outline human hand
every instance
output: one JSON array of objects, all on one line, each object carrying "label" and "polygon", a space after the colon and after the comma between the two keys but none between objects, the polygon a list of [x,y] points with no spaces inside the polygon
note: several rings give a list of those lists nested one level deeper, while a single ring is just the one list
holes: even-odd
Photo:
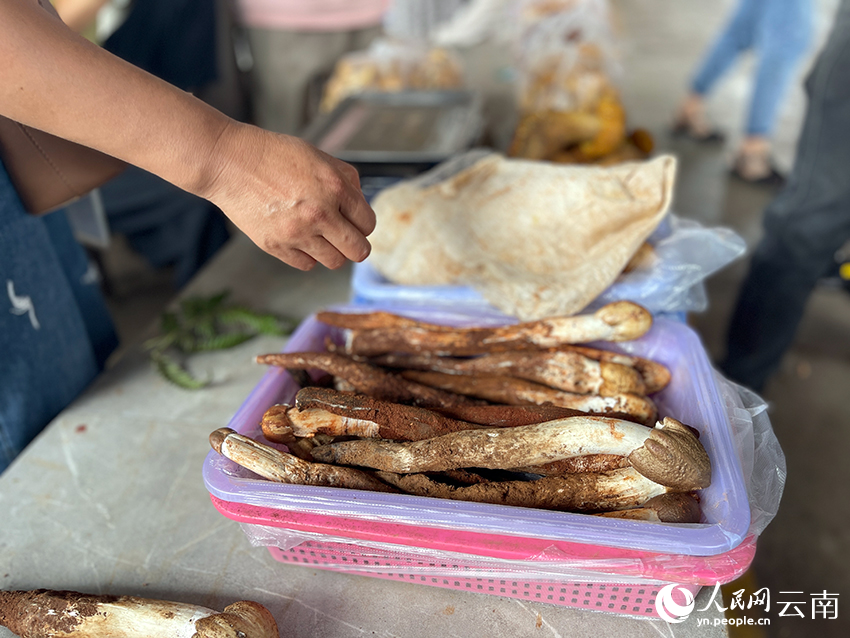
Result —
[{"label": "human hand", "polygon": [[356,168],[322,152],[300,139],[263,130],[249,125],[234,123],[225,129],[215,146],[213,176],[207,192],[199,193],[214,203],[263,250],[300,270],[311,270],[317,262],[331,269],[341,268],[348,260],[361,261],[368,256],[371,246],[366,238],[375,228],[375,214],[363,197]]}]

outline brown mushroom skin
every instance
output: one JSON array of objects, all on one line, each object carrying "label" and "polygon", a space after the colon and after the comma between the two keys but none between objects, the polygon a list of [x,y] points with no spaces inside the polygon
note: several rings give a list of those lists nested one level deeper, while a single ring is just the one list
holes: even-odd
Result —
[{"label": "brown mushroom skin", "polygon": [[680,492],[688,492],[708,487],[711,483],[711,465],[707,452],[689,427],[670,417],[666,417],[654,429],[643,445],[630,453],[628,457],[630,464],[644,476],[654,481]]},{"label": "brown mushroom skin", "polygon": [[28,591],[0,591],[0,623],[22,638],[132,638],[143,635],[147,638],[163,638],[183,635],[197,638],[280,638],[275,619],[265,607],[252,601],[239,601],[229,606],[222,612],[194,605],[128,596],[94,595],[71,591],[42,590]]},{"label": "brown mushroom skin", "polygon": [[602,517],[672,523],[699,523],[701,519],[701,513],[698,501],[692,494],[684,493],[669,492],[650,499],[640,507],[598,514]]},{"label": "brown mushroom skin", "polygon": [[345,417],[370,421],[376,423],[379,428],[378,434],[380,438],[399,440],[420,440],[442,435],[451,432],[478,428],[478,425],[451,418],[435,411],[414,406],[379,400],[364,394],[345,393],[325,388],[304,388],[296,394],[296,407],[301,410],[320,409]]},{"label": "brown mushroom skin", "polygon": [[202,618],[196,622],[197,638],[279,638],[279,631],[273,616],[264,606],[252,601],[238,601],[226,607],[222,613]]}]

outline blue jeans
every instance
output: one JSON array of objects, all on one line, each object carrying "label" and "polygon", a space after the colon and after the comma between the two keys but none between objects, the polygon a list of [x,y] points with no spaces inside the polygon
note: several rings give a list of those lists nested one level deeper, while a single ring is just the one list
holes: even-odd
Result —
[{"label": "blue jeans", "polygon": [[692,92],[705,96],[744,51],[755,50],[758,60],[746,129],[747,135],[768,136],[773,132],[778,110],[798,63],[810,44],[812,27],[812,11],[811,0],[740,0],[732,19],[717,39],[698,71],[691,85]]},{"label": "blue jeans", "polygon": [[792,343],[807,301],[817,282],[835,267],[834,255],[850,238],[850,0],[842,0],[832,32],[805,84],[809,101],[799,141],[793,170],[786,186],[767,207],[764,218],[764,236],[754,253],[747,278],[742,286],[730,326],[727,356],[721,367],[730,378],[759,391],[778,366],[784,353]]},{"label": "blue jeans", "polygon": [[67,219],[62,211],[38,218],[26,213],[0,162],[0,473],[34,437],[93,380],[118,341],[95,278],[89,276],[89,264],[83,251],[74,239]]}]

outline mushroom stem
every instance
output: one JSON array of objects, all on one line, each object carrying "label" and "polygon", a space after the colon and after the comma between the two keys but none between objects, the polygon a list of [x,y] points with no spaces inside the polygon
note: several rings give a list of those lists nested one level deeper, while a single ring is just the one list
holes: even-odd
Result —
[{"label": "mushroom stem", "polygon": [[301,409],[289,406],[274,406],[264,414],[261,424],[264,436],[270,441],[287,444],[290,435],[298,438],[313,437],[317,434],[326,434],[330,436],[356,436],[364,438],[380,438],[380,426],[371,420],[353,418],[337,414],[318,408]]},{"label": "mushroom stem", "polygon": [[547,318],[536,321],[500,327],[458,328],[406,321],[404,327],[351,329],[347,334],[344,349],[349,354],[372,356],[393,352],[412,353],[430,352],[434,354],[462,356],[513,350],[539,349],[595,341],[625,341],[635,339],[646,333],[652,325],[652,316],[646,309],[630,301],[619,301],[602,307],[593,314]]},{"label": "mushroom stem", "polygon": [[219,453],[238,464],[269,480],[284,483],[334,487],[389,492],[396,491],[370,474],[352,468],[331,466],[320,463],[312,463],[265,445],[237,433],[229,428],[219,428],[210,434],[210,445]]},{"label": "mushroom stem", "polygon": [[666,493],[669,489],[642,476],[631,467],[606,472],[573,474],[560,477],[546,477],[532,481],[508,481],[483,483],[457,487],[435,481],[421,474],[406,475],[387,472],[378,472],[377,476],[404,491],[413,495],[553,510],[586,512],[616,510],[637,507],[653,497]]},{"label": "mushroom stem", "polygon": [[668,493],[653,497],[639,507],[616,511],[600,513],[602,517],[673,523],[699,523],[701,516],[699,504],[691,494],[687,493],[668,492]]},{"label": "mushroom stem", "polygon": [[[451,418],[423,408],[378,400],[365,395],[339,392],[331,389],[310,387],[300,390],[296,396],[296,407],[305,415],[310,414],[320,418],[321,412],[312,412],[316,409],[326,411],[351,420],[352,427],[359,427],[359,422],[372,423],[377,426],[377,431],[369,434],[360,434],[352,430],[345,433],[365,437],[376,437],[397,440],[419,440],[439,436],[450,432],[471,429],[479,429],[478,425]],[[301,421],[306,428],[312,426]],[[374,431],[369,427],[368,432]]]},{"label": "mushroom stem", "polygon": [[229,606],[222,612],[195,605],[127,596],[92,595],[67,591],[33,590],[31,591],[0,591],[0,623],[22,638],[66,637],[95,638],[135,638],[142,636],[149,638],[235,638],[249,636],[253,638],[279,638],[279,633],[274,618],[264,606],[251,601],[240,601]]},{"label": "mushroom stem", "polygon": [[632,467],[645,477],[681,492],[705,488],[710,484],[710,466],[707,455],[699,442],[686,426],[667,417],[652,430],[630,422],[601,417],[572,417],[539,424],[509,428],[490,428],[457,432],[421,441],[403,443],[380,440],[345,441],[316,447],[312,452],[315,459],[329,463],[367,467],[395,473],[437,472],[453,469],[475,467],[492,469],[527,468],[573,457],[598,454],[608,454],[627,457]]},{"label": "mushroom stem", "polygon": [[449,393],[404,379],[365,362],[356,361],[342,354],[327,352],[303,352],[299,353],[275,353],[256,356],[257,363],[277,366],[286,369],[317,369],[342,378],[353,386],[356,391],[381,399],[427,406],[447,406],[462,403],[470,403],[470,399]]},{"label": "mushroom stem", "polygon": [[[573,409],[550,405],[465,405],[442,408],[434,408],[435,412],[456,419],[467,422],[490,427],[512,427],[533,424],[575,416],[587,416],[587,413]],[[627,415],[613,414],[609,417],[628,420]]]},{"label": "mushroom stem", "polygon": [[461,374],[447,374],[439,372],[408,370],[401,373],[404,379],[455,394],[511,405],[548,404],[565,407],[592,414],[625,414],[642,424],[652,424],[657,416],[656,406],[648,397],[629,393],[622,393],[612,396],[603,396],[592,394],[579,394],[556,389],[534,382],[507,376],[476,376]]},{"label": "mushroom stem", "polygon": [[514,377],[542,384],[552,388],[578,394],[596,394],[608,396],[624,393],[645,394],[646,386],[639,372],[631,367],[611,362],[601,362],[572,351],[549,350],[485,354],[472,358],[459,358],[424,355],[405,355],[393,354],[372,358],[371,363],[386,367],[430,371],[452,374],[481,375]]},{"label": "mushroom stem", "polygon": [[671,374],[668,368],[664,365],[655,361],[631,355],[578,345],[565,345],[557,347],[559,350],[575,352],[582,355],[600,362],[614,363],[631,367],[638,371],[641,375],[645,384],[647,394],[652,394],[665,388],[671,382]]}]

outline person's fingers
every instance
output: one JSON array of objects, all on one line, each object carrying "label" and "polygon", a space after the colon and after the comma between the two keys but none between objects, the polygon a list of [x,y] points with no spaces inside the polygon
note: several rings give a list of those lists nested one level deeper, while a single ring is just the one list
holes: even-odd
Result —
[{"label": "person's fingers", "polygon": [[358,191],[341,202],[340,213],[353,224],[362,235],[367,236],[371,234],[374,230],[376,225],[376,216],[374,211],[364,198],[362,192]]},{"label": "person's fingers", "polygon": [[315,267],[317,260],[301,250],[287,248],[270,253],[285,263],[301,271],[310,271]]},{"label": "person's fingers", "polygon": [[351,184],[355,188],[359,191],[361,191],[361,186],[359,177],[359,173],[353,165],[337,160],[340,169]]},{"label": "person's fingers", "polygon": [[371,253],[371,245],[361,230],[351,223],[346,215],[340,215],[334,224],[329,225],[323,229],[323,235],[326,240],[347,259],[356,262],[362,261]]},{"label": "person's fingers", "polygon": [[304,246],[304,250],[319,263],[332,270],[338,269],[347,263],[346,257],[333,245],[323,237],[314,237]]}]

